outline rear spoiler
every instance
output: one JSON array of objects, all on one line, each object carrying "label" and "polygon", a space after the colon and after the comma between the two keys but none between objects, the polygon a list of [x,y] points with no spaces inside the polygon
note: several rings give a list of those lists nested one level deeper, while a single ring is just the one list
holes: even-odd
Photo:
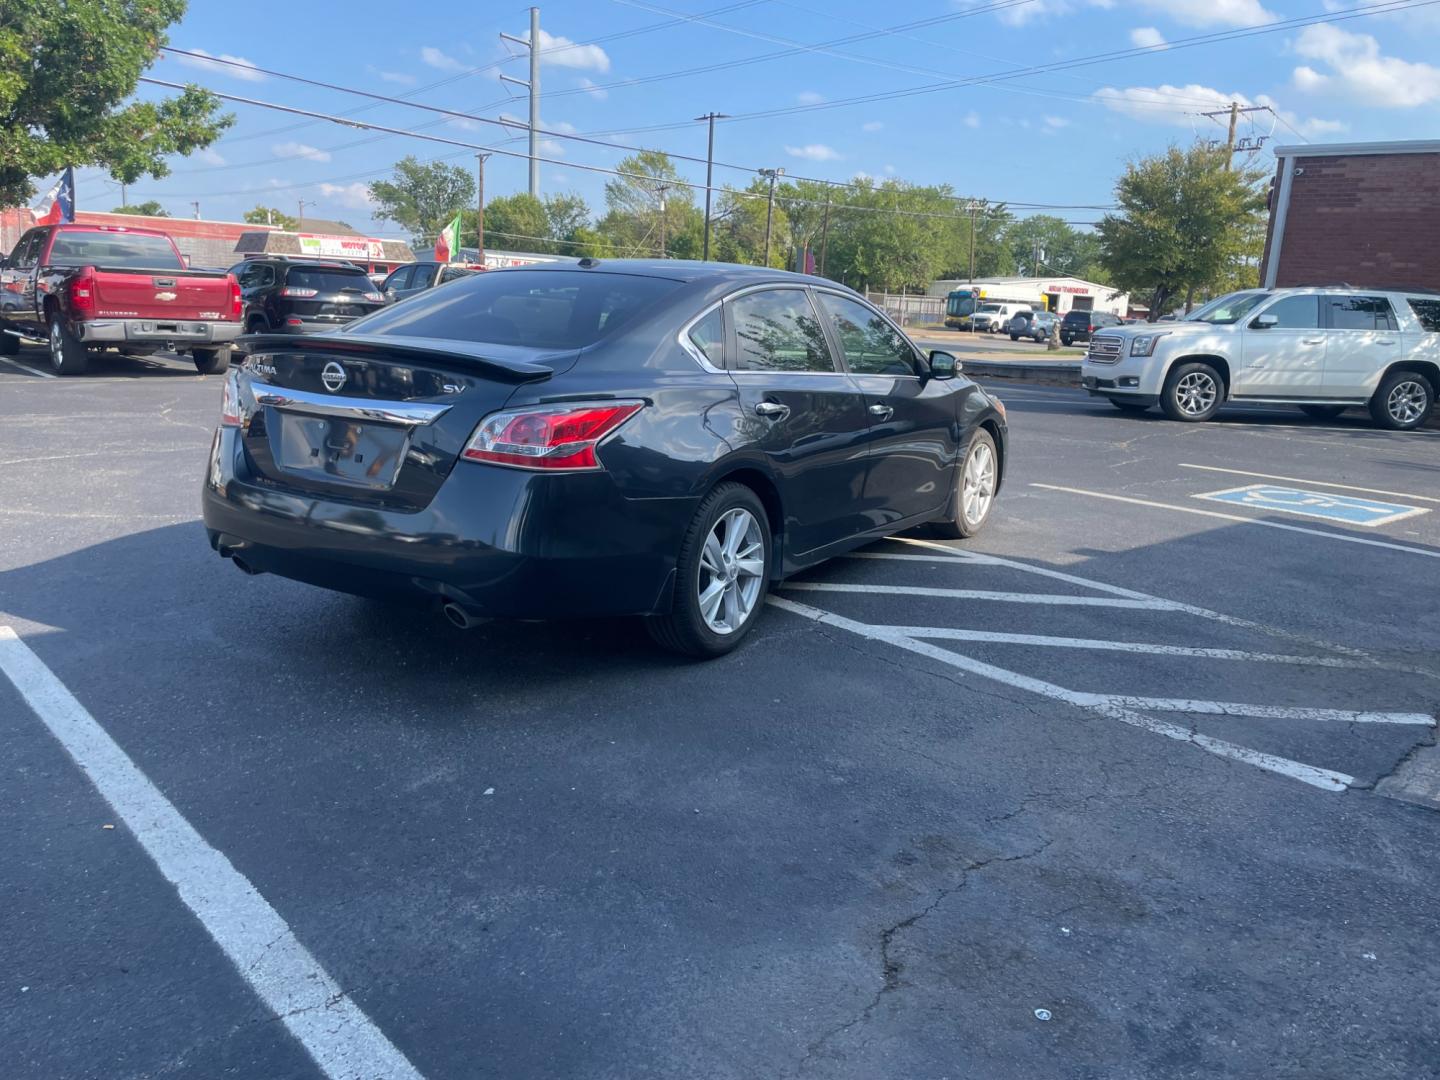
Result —
[{"label": "rear spoiler", "polygon": [[478,343],[427,338],[350,334],[296,335],[262,333],[241,336],[234,342],[243,352],[273,354],[315,353],[364,357],[408,358],[422,362],[477,369],[488,376],[509,382],[523,383],[546,380],[554,374],[554,368],[544,364],[497,355],[510,349],[505,346],[487,346]]}]

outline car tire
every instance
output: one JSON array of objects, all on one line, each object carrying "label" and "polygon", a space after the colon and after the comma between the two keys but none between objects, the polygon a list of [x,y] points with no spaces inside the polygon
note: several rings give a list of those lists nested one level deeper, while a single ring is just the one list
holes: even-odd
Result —
[{"label": "car tire", "polygon": [[[678,560],[672,610],[667,614],[649,617],[644,621],[653,640],[666,650],[694,658],[709,659],[734,651],[757,621],[769,584],[773,558],[770,524],[763,504],[752,488],[736,482],[721,483],[702,501],[683,539]],[[754,563],[757,546],[761,559],[757,574]]]},{"label": "car tire", "polygon": [[1113,396],[1108,398],[1111,404],[1122,411],[1139,413],[1147,410],[1149,405],[1144,403]]},{"label": "car tire", "polygon": [[1343,405],[1300,405],[1299,409],[1308,416],[1318,419],[1333,419],[1339,417],[1347,407]]},{"label": "car tire", "polygon": [[11,334],[0,329],[0,355],[17,355],[20,349],[20,339]]},{"label": "car tire", "polygon": [[971,439],[963,460],[957,468],[955,486],[952,496],[951,517],[932,523],[931,533],[945,539],[966,539],[974,536],[983,529],[992,511],[999,480],[999,454],[993,437],[985,428],[978,428]]},{"label": "car tire", "polygon": [[1062,334],[1061,337],[1061,342],[1063,346],[1068,347],[1073,343],[1071,338],[1067,336]]},{"label": "car tire", "polygon": [[1435,389],[1428,378],[1414,370],[1400,370],[1385,376],[1369,403],[1369,411],[1376,426],[1391,430],[1410,430],[1423,425],[1435,409]]},{"label": "car tire", "polygon": [[61,315],[57,313],[51,313],[49,321],[49,341],[51,366],[56,374],[62,376],[76,376],[83,375],[88,367],[89,358],[83,343],[70,331]]},{"label": "car tire", "polygon": [[1172,368],[1165,381],[1160,402],[1163,411],[1169,419],[1185,422],[1202,422],[1211,419],[1219,409],[1224,396],[1224,383],[1218,371],[1211,365],[1199,361],[1179,364]]},{"label": "car tire", "polygon": [[231,361],[232,347],[228,344],[212,349],[192,349],[192,359],[199,373],[203,375],[220,374],[227,371]]},{"label": "car tire", "polygon": [[1012,341],[1019,341],[1019,335],[1015,333],[1010,333],[1010,337]]}]

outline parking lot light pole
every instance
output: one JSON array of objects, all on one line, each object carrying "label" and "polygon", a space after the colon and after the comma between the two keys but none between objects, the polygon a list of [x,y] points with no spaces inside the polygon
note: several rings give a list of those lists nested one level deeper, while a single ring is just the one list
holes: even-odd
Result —
[{"label": "parking lot light pole", "polygon": [[767,169],[761,168],[758,172],[769,179],[769,188],[768,193],[763,265],[768,267],[771,248],[772,226],[775,188],[778,177],[783,176],[785,172],[784,168],[774,169]]},{"label": "parking lot light pole", "polygon": [[713,111],[694,119],[708,122],[706,188],[702,261],[708,261],[710,256],[713,180],[714,125],[716,120],[729,118],[727,114],[721,114]]}]

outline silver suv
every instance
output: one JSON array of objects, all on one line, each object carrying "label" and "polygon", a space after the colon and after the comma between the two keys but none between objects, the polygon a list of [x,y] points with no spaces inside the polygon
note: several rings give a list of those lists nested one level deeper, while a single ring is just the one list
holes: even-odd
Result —
[{"label": "silver suv", "polygon": [[1209,420],[1226,400],[1295,405],[1314,417],[1334,417],[1350,406],[1367,406],[1376,425],[1400,431],[1421,426],[1430,415],[1440,383],[1440,293],[1406,290],[1354,289],[1347,286],[1240,291],[1217,299],[1179,322],[1110,329],[1093,336],[1081,370],[1082,386],[1125,410],[1142,410],[1158,403],[1169,418],[1190,422]]}]

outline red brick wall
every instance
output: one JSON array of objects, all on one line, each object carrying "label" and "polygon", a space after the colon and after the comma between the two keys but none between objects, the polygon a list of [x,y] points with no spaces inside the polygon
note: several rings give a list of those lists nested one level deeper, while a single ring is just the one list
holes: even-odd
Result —
[{"label": "red brick wall", "polygon": [[1299,173],[1293,177],[1276,283],[1280,286],[1347,283],[1360,287],[1411,287],[1440,288],[1440,153],[1297,157],[1291,161]]}]

